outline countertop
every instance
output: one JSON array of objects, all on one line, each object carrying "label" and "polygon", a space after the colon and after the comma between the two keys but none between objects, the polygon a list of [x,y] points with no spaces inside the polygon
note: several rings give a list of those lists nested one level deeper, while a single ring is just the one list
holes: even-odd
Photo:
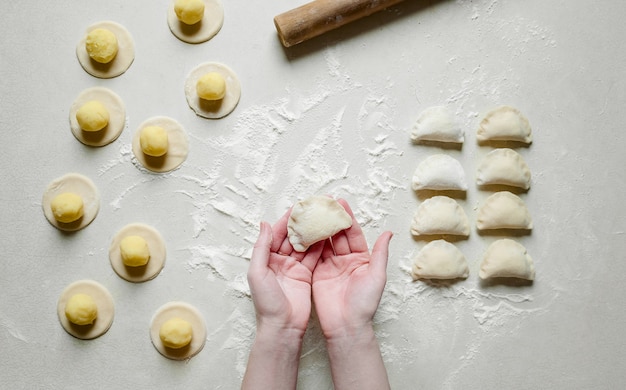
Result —
[{"label": "countertop", "polygon": [[[386,288],[374,323],[393,389],[616,389],[626,381],[622,362],[626,359],[625,256],[626,130],[626,33],[624,1],[407,1],[290,49],[281,47],[272,18],[303,3],[295,1],[224,1],[225,25],[211,41],[194,45],[183,43],[169,31],[166,21],[167,1],[23,1],[4,3],[0,63],[2,149],[0,299],[0,389],[149,388],[237,389],[241,382],[256,323],[245,274],[261,220],[273,222],[293,203],[317,192],[345,198],[350,203],[371,245],[383,230],[393,230]],[[480,234],[473,227],[469,238],[455,243],[469,261],[470,277],[454,282],[412,281],[410,262],[425,242],[410,235],[411,217],[423,199],[411,189],[411,178],[418,163],[434,153],[446,153],[460,160],[471,185],[460,202],[473,225],[478,207],[490,193],[475,186],[475,167],[490,148],[475,142],[479,122],[489,110],[504,104],[518,108],[531,122],[533,144],[519,149],[532,171],[532,189],[522,194],[535,223],[531,234],[517,237],[535,261],[536,277],[532,283],[481,283],[477,273],[486,246],[500,236]],[[92,279],[107,287],[115,301],[115,319],[108,333],[84,342],[65,333],[57,318],[56,307],[62,289],[80,279]],[[116,142],[101,148],[87,147],[76,140],[69,129],[69,107],[82,90],[95,86],[109,87],[121,97],[126,107],[126,127]],[[138,222],[152,225],[165,239],[167,257],[164,269],[153,281],[135,284],[119,278],[108,262],[111,237],[125,225]],[[188,361],[164,359],[150,343],[149,324],[155,310],[169,301],[186,301],[203,313],[208,333],[204,350]],[[72,171],[92,178],[102,198],[97,218],[84,229],[68,235],[49,225],[42,212],[42,195],[50,181]],[[87,74],[78,63],[74,49],[88,26],[106,19],[126,26],[135,41],[135,60],[125,73],[113,79],[98,79]],[[200,119],[187,105],[184,94],[185,77],[196,65],[208,61],[225,63],[237,73],[242,87],[241,101],[231,114],[220,120]],[[181,167],[167,174],[151,174],[136,161],[129,144],[140,122],[163,114],[182,123],[189,137],[189,155]],[[466,132],[461,149],[412,144],[409,133],[421,111],[436,104],[448,107]],[[328,361],[318,322],[313,314],[305,339],[300,366],[298,389],[332,389]]]}]

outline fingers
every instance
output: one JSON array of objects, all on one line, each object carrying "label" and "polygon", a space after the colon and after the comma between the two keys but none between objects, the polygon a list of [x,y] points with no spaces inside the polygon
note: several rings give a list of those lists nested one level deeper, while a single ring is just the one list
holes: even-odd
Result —
[{"label": "fingers", "polygon": [[386,277],[386,270],[388,262],[389,243],[393,235],[390,231],[386,231],[380,235],[374,245],[371,256],[370,266],[373,273],[382,277]]},{"label": "fingers", "polygon": [[355,217],[353,212],[345,199],[339,199],[338,201],[352,218],[352,226],[337,234],[332,239],[336,255],[340,255],[357,252],[364,252],[368,251],[368,245],[362,230]]},{"label": "fingers", "polygon": [[289,255],[292,253],[293,249],[288,239],[288,231],[287,227],[289,218],[291,212],[291,208],[285,212],[285,213],[275,224],[272,229],[274,237],[272,245],[270,249],[272,252],[276,252],[283,255]]},{"label": "fingers", "polygon": [[319,260],[321,256],[325,243],[324,241],[319,241],[321,242],[316,243],[309,248],[302,259],[301,263],[310,270],[313,271]]},{"label": "fingers", "polygon": [[250,268],[249,272],[253,272],[258,270],[267,268],[269,260],[270,250],[273,241],[272,236],[272,229],[267,222],[261,222],[259,235],[254,246],[250,262]]}]

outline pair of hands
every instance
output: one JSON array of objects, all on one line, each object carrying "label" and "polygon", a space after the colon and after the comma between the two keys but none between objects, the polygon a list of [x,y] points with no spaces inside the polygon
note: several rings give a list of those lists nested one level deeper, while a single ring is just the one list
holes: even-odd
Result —
[{"label": "pair of hands", "polygon": [[296,252],[288,240],[287,231],[288,212],[272,227],[265,222],[261,223],[261,230],[253,251],[248,274],[248,279],[257,316],[257,326],[270,327],[279,330],[292,330],[304,335],[311,311],[311,295],[325,337],[329,339],[344,333],[346,329],[357,329],[361,327],[371,327],[373,317],[377,309],[386,281],[386,269],[388,258],[388,247],[392,234],[386,231],[376,241],[371,254],[362,231],[346,201],[340,198],[340,203],[352,218],[352,226],[329,239],[315,244],[305,252]]}]

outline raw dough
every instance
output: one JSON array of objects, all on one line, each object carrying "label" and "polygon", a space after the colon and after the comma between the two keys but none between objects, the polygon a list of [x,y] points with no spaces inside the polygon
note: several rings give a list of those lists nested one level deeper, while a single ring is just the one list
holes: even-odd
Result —
[{"label": "raw dough", "polygon": [[[94,24],[88,27],[84,36],[79,42],[76,49],[76,54],[79,62],[85,71],[93,76],[100,78],[112,78],[123,74],[130,66],[134,60],[134,44],[131,34],[121,25],[111,21],[103,21]],[[114,59],[107,63],[100,63],[92,59],[86,49],[86,45],[87,35],[93,30],[100,28],[105,29],[112,32],[117,39],[118,49]]]},{"label": "raw dough", "polygon": [[[80,339],[92,339],[100,336],[106,332],[110,327],[113,321],[114,315],[114,304],[112,296],[106,288],[97,282],[90,280],[79,280],[66,287],[61,294],[57,306],[57,310],[58,318],[63,328],[71,335]],[[66,315],[66,306],[69,300],[77,294],[84,294],[90,296],[97,306],[97,316],[93,324],[83,325],[77,325],[70,322]]]},{"label": "raw dough", "polygon": [[509,277],[533,280],[535,276],[534,264],[532,258],[529,256],[525,247],[516,241],[509,239],[501,239],[493,242],[487,249],[480,266],[479,277],[483,279],[498,277]]},{"label": "raw dough", "polygon": [[500,148],[492,151],[485,156],[478,168],[476,181],[479,186],[490,185],[504,185],[526,189],[530,189],[531,171],[521,155],[517,152],[508,148]]},{"label": "raw dough", "polygon": [[71,323],[78,325],[91,325],[97,317],[98,308],[96,303],[91,296],[83,293],[77,293],[70,297],[66,303],[65,308],[65,315]]},{"label": "raw dough", "polygon": [[532,133],[530,125],[526,117],[520,113],[520,111],[512,107],[506,106],[502,106],[489,112],[481,122],[477,134],[477,138],[478,142],[495,141],[514,141],[526,144],[532,143]]},{"label": "raw dough", "polygon": [[477,215],[477,228],[480,230],[503,229],[515,229],[528,230],[532,229],[532,220],[529,212],[524,202],[519,196],[507,191],[501,191],[493,194],[487,198],[479,209]]},{"label": "raw dough", "polygon": [[74,193],[66,192],[58,195],[53,198],[50,206],[55,219],[59,222],[67,224],[76,221],[84,215],[84,204],[81,197]]},{"label": "raw dough", "polygon": [[[169,117],[160,116],[151,118],[143,122],[133,136],[132,147],[133,152],[138,161],[147,169],[156,172],[167,172],[176,169],[186,160],[188,153],[188,141],[186,133],[181,124]],[[148,156],[142,150],[140,141],[141,129],[148,126],[154,126],[161,127],[166,130],[168,137],[168,149],[167,153],[159,157]]]},{"label": "raw dough", "polygon": [[[241,95],[241,88],[240,83],[235,72],[225,65],[213,62],[208,62],[199,65],[191,71],[186,80],[184,90],[187,102],[190,108],[199,116],[210,119],[219,119],[229,114],[234,110],[238,103]],[[224,79],[226,83],[225,94],[223,99],[213,101],[203,99],[198,96],[196,88],[198,80],[207,74],[213,72],[219,73]]]},{"label": "raw dough", "polygon": [[468,218],[462,207],[452,198],[445,196],[434,196],[421,203],[414,216],[411,226],[411,233],[416,236],[426,235],[445,234],[463,236],[468,236],[470,231]]},{"label": "raw dough", "polygon": [[[75,173],[69,173],[52,181],[47,187],[43,194],[42,203],[43,212],[48,221],[55,227],[61,230],[68,231],[75,231],[83,228],[90,224],[98,214],[100,201],[97,189],[92,181],[88,178],[82,175]],[[83,204],[83,216],[74,222],[66,223],[60,222],[55,219],[51,206],[52,201],[56,196],[64,193],[73,193],[81,197]]]},{"label": "raw dough", "polygon": [[167,131],[161,127],[155,126],[145,126],[140,131],[140,145],[143,152],[145,155],[153,157],[161,157],[167,153],[169,144]]},{"label": "raw dough", "polygon": [[[163,268],[166,257],[166,249],[164,241],[160,233],[155,229],[149,225],[138,223],[133,223],[126,226],[116,233],[111,242],[109,249],[109,259],[112,267],[119,276],[127,281],[136,283],[148,281],[156,277]],[[146,265],[142,266],[132,267],[126,266],[122,258],[120,245],[123,239],[129,236],[138,236],[142,238],[146,241],[148,247],[150,258]]]},{"label": "raw dough", "polygon": [[191,341],[193,337],[193,330],[190,323],[180,318],[175,317],[168,320],[160,326],[159,335],[162,344],[167,348],[178,349],[187,346]]},{"label": "raw dough", "polygon": [[467,262],[464,255],[455,245],[444,240],[434,240],[423,247],[414,258],[412,268],[412,275],[414,280],[419,279],[448,279],[467,278],[469,274],[469,270]]},{"label": "raw dough", "polygon": [[[116,140],[122,132],[126,124],[126,115],[124,103],[120,97],[111,90],[103,87],[93,87],[83,90],[71,105],[69,114],[70,128],[75,138],[85,145],[92,146],[105,146]],[[98,131],[84,131],[79,124],[76,116],[78,111],[83,105],[90,101],[97,101],[104,105],[109,115],[108,125]]]},{"label": "raw dough", "polygon": [[422,161],[417,167],[414,173],[412,181],[412,186],[413,190],[452,190],[467,191],[467,184],[463,168],[458,160],[446,154],[437,154],[429,157]]},{"label": "raw dough", "polygon": [[[157,351],[167,358],[177,360],[182,360],[190,358],[200,352],[204,345],[207,335],[206,326],[202,315],[196,308],[189,304],[184,302],[170,302],[159,308],[152,319],[150,329],[150,334],[152,342]],[[163,343],[160,337],[160,330],[164,323],[173,318],[179,318],[191,324],[193,337],[188,345],[182,348],[175,349],[166,347]]]},{"label": "raw dough", "polygon": [[352,218],[341,205],[334,199],[327,196],[316,195],[318,196],[312,196],[295,204],[290,214],[287,227],[289,240],[294,249],[299,252],[304,252],[312,245],[317,242],[327,239],[342,230],[349,228],[352,224]]},{"label": "raw dough", "polygon": [[209,40],[217,34],[222,27],[224,19],[224,12],[222,4],[220,0],[202,0],[204,4],[204,15],[201,21],[190,25],[179,20],[175,10],[175,1],[171,1],[167,13],[167,20],[170,31],[180,40],[187,43],[201,43]]},{"label": "raw dough", "polygon": [[462,129],[456,122],[454,117],[446,107],[442,106],[435,106],[426,109],[420,114],[412,129],[411,138],[414,142],[418,143],[424,141],[429,141],[449,143],[463,143],[464,139],[464,133]]}]

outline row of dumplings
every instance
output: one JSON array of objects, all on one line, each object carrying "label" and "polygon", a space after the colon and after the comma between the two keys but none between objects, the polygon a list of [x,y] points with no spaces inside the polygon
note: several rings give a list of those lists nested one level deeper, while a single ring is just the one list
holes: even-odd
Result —
[{"label": "row of dumplings", "polygon": [[[463,237],[468,237],[470,232],[469,221],[464,210],[452,197],[437,195],[422,202],[414,215],[411,225],[411,233],[417,237],[432,237],[436,235]],[[526,190],[530,188],[531,172],[522,156],[511,148],[496,148],[485,156],[477,168],[476,183],[479,188],[488,189],[503,186]],[[477,211],[476,228],[484,234],[500,229],[514,229],[520,231],[531,231],[532,220],[527,207],[520,197],[509,191],[497,191],[486,199]],[[421,249],[413,260],[412,275],[414,279],[455,279],[468,277],[469,269],[464,256],[455,245],[443,239],[439,239],[430,242]],[[533,280],[534,276],[534,265],[525,248],[516,241],[507,238],[495,241],[485,250],[479,274],[482,279],[497,277],[514,277]],[[412,190],[457,191],[465,192],[468,188],[464,170],[460,162],[447,154],[436,154],[425,159],[417,167],[412,179]],[[481,122],[477,134],[477,142],[487,144],[500,141],[511,141],[527,145],[532,141],[532,132],[527,119],[517,110],[511,107],[503,106],[489,112]],[[465,135],[446,107],[436,106],[427,109],[421,113],[412,131],[411,138],[416,143],[462,143]]]}]

